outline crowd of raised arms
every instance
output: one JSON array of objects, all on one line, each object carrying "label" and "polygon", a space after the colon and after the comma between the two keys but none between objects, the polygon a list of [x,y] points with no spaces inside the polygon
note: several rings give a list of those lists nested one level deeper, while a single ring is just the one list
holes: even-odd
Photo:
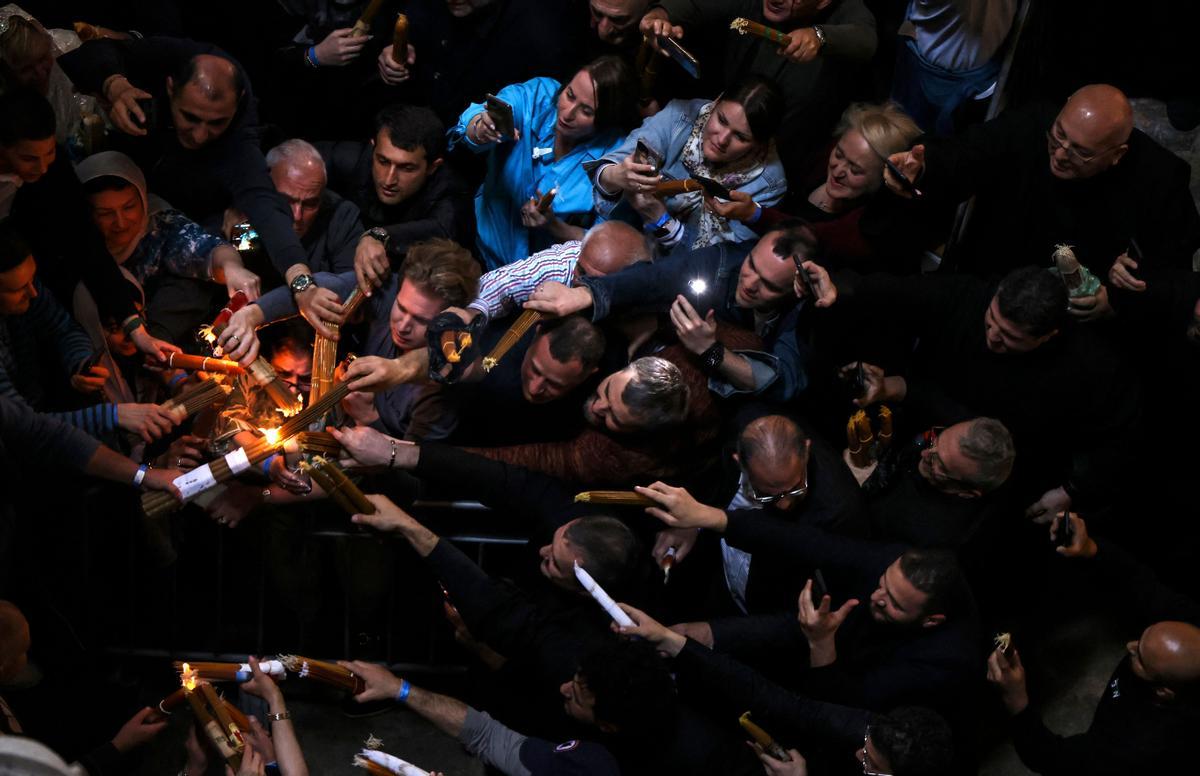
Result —
[{"label": "crowd of raised arms", "polygon": [[[1182,774],[1196,770],[1191,738],[1200,728],[1200,527],[1194,498],[1200,382],[1200,190],[1186,157],[1200,147],[1200,82],[1185,4],[999,0],[342,0],[99,2],[29,0],[0,10],[0,774],[417,774],[734,775]],[[424,740],[343,741],[290,715],[288,700],[320,714],[419,715],[434,726]],[[1053,696],[1076,693],[1082,713],[1042,719]],[[1100,678],[1080,687],[1081,663],[1100,654]]]}]

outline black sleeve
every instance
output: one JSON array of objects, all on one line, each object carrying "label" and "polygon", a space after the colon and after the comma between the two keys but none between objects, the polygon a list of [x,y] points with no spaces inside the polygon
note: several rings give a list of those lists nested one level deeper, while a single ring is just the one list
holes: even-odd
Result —
[{"label": "black sleeve", "polygon": [[422,480],[436,484],[439,490],[453,493],[456,498],[476,499],[490,507],[526,517],[528,527],[561,524],[564,509],[573,503],[574,493],[557,479],[522,467],[491,459],[450,446],[438,444],[428,444],[421,447],[419,462],[413,473]]},{"label": "black sleeve", "polygon": [[162,79],[174,73],[179,64],[198,54],[212,53],[223,56],[221,51],[211,44],[180,38],[155,36],[142,39],[115,40],[111,39],[97,39],[86,42],[73,51],[59,57],[57,61],[81,92],[99,94],[106,79],[115,74],[125,75],[133,86],[154,94],[162,87]]},{"label": "black sleeve", "polygon": [[831,750],[849,751],[860,745],[871,716],[868,711],[809,699],[791,692],[764,677],[753,669],[727,656],[713,652],[690,639],[674,662],[681,683],[693,683],[708,696],[717,696],[727,706],[732,717],[749,710],[755,721],[778,738],[787,747],[807,748],[815,746]]},{"label": "black sleeve", "polygon": [[346,198],[351,198],[353,192],[361,186],[360,173],[361,158],[365,151],[365,144],[358,141],[319,141],[314,144],[326,164],[329,188]]},{"label": "black sleeve", "polygon": [[127,772],[123,756],[110,741],[89,752],[79,760],[79,764],[83,766],[90,776],[111,776],[115,774]]},{"label": "black sleeve", "polygon": [[1012,719],[1012,734],[1013,744],[1022,763],[1032,770],[1044,776],[1074,776],[1085,773],[1100,776],[1114,776],[1130,773],[1130,755],[1136,760],[1136,748],[1128,741],[1107,742],[1087,733],[1066,737],[1055,734],[1047,728],[1037,713],[1028,708]]}]

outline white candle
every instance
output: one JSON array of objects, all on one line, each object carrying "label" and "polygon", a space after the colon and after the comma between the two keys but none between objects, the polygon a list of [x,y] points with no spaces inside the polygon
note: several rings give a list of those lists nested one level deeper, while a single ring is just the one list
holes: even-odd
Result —
[{"label": "white candle", "polygon": [[612,598],[594,579],[590,574],[579,565],[577,560],[574,565],[574,572],[582,587],[599,603],[618,625],[625,627],[631,627],[635,625],[631,618],[620,608]]}]

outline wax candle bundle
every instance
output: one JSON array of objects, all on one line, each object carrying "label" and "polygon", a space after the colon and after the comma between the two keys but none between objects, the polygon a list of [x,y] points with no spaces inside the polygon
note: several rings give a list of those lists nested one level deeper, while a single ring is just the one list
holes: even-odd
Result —
[{"label": "wax candle bundle", "polygon": [[[337,365],[337,341],[321,335],[317,334],[314,342],[312,364],[312,381],[308,401],[310,405],[319,400],[332,386]],[[367,297],[356,287],[343,303],[343,310],[347,320],[358,309]],[[327,322],[327,326],[335,332],[340,330],[340,325]]]},{"label": "wax candle bundle", "polygon": [[228,765],[236,771],[240,768],[241,760],[245,747],[241,725],[248,729],[248,719],[218,696],[210,684],[197,681],[193,672],[185,671],[184,693],[196,719],[197,725]]},{"label": "wax candle bundle", "polygon": [[335,463],[321,456],[315,456],[309,461],[300,462],[300,466],[330,497],[337,504],[349,514],[374,514],[376,509],[359,488],[345,474]]},{"label": "wax candle bundle", "polygon": [[750,712],[748,711],[739,716],[739,723],[747,733],[751,735],[754,739],[771,758],[785,762],[790,762],[791,758],[783,748],[766,731],[750,720]]},{"label": "wax candle bundle", "polygon": [[499,361],[526,333],[543,315],[537,310],[524,310],[518,317],[495,345],[490,353],[482,359],[482,367],[485,372],[489,372],[497,365]]},{"label": "wax candle bundle", "polygon": [[860,468],[868,466],[871,462],[870,453],[870,447],[874,437],[869,418],[864,410],[859,410],[850,417],[847,426],[847,438],[848,450],[852,464]]},{"label": "wax candle bundle", "polygon": [[221,384],[215,378],[210,378],[186,389],[176,396],[162,403],[160,407],[172,413],[180,422],[203,409],[212,405],[228,396],[232,391],[232,387]]},{"label": "wax candle bundle", "polygon": [[669,197],[691,192],[701,191],[703,187],[697,180],[690,179],[672,180],[662,181],[654,185],[651,193],[657,197]]},{"label": "wax candle bundle", "polygon": [[[263,388],[271,399],[287,416],[299,411],[303,405],[291,392],[290,388],[278,378],[270,364],[260,356],[253,361],[247,370],[256,384]],[[205,338],[211,343],[215,343],[227,326],[232,315],[248,303],[248,298],[243,291],[238,291],[220,312],[207,330],[202,329]]]},{"label": "wax candle bundle", "polygon": [[790,36],[778,30],[739,16],[731,22],[730,29],[742,35],[750,34],[778,44],[782,47],[790,46],[791,40]]},{"label": "wax candle bundle", "polygon": [[297,655],[280,655],[279,659],[291,672],[296,673],[301,679],[309,679],[357,694],[361,693],[365,688],[364,681],[348,669],[333,663],[313,659]]},{"label": "wax candle bundle", "polygon": [[339,456],[343,450],[341,445],[331,433],[323,431],[304,431],[296,435],[295,439],[300,452],[320,454],[328,456]]},{"label": "wax candle bundle", "polygon": [[639,506],[653,506],[657,503],[649,498],[633,491],[607,490],[582,491],[574,496],[575,503],[586,503],[612,505]]},{"label": "wax candle bundle", "polygon": [[393,47],[391,57],[396,64],[403,66],[407,64],[408,30],[408,20],[406,14],[399,14],[394,25],[393,32]]},{"label": "wax candle bundle", "polygon": [[[252,676],[251,666],[247,663],[217,662],[199,662],[183,663],[176,661],[174,665],[177,671],[183,671],[183,666],[188,666],[197,679],[210,682],[221,681],[233,681],[242,682],[250,680]],[[277,679],[286,678],[286,668],[280,660],[264,660],[259,663],[260,669],[266,674]]]},{"label": "wax candle bundle", "polygon": [[225,374],[242,374],[245,370],[235,361],[203,356],[198,356],[173,352],[168,355],[167,367],[195,371],[215,372]]},{"label": "wax candle bundle", "polygon": [[[288,419],[272,434],[247,447],[240,448],[175,479],[174,483],[186,502],[220,482],[224,482],[249,469],[252,465],[260,463],[286,445],[299,450],[293,437],[306,430],[315,419],[320,417],[349,393],[345,383],[338,383],[318,401]],[[156,491],[143,494],[141,501],[143,509],[148,517],[158,517],[170,513],[179,507],[179,502],[169,493]]]}]

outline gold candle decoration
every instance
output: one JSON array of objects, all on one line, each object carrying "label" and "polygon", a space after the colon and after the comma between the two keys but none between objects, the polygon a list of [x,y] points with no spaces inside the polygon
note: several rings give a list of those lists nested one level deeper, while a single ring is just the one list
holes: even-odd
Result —
[{"label": "gold candle decoration", "polygon": [[655,196],[664,198],[690,192],[701,191],[703,186],[697,181],[689,178],[689,179],[662,181],[654,185],[651,193]]},{"label": "gold candle decoration", "polygon": [[893,432],[893,414],[890,409],[885,405],[880,405],[878,409],[879,430],[876,437],[878,445],[881,450],[887,447],[890,443]]},{"label": "gold candle decoration", "polygon": [[245,372],[238,362],[230,360],[172,352],[168,356],[167,367],[195,371],[215,372],[225,374],[241,374]]},{"label": "gold candle decoration", "polygon": [[348,669],[333,663],[321,661],[298,655],[280,655],[279,659],[288,669],[303,679],[309,679],[357,694],[361,693],[365,687],[363,680]]},{"label": "gold candle decoration", "polygon": [[394,25],[393,32],[393,47],[391,57],[394,63],[405,67],[407,63],[408,31],[408,20],[406,14],[399,14]]},{"label": "gold candle decoration", "polygon": [[748,711],[739,716],[739,723],[742,727],[763,749],[769,756],[780,761],[788,762],[792,759],[787,753],[766,731],[750,720],[750,712]]},{"label": "gold candle decoration", "polygon": [[[192,676],[184,686],[186,699],[191,707],[198,726],[230,766],[236,771],[240,766],[244,744],[239,737],[232,743],[228,735],[212,712],[205,689],[211,690],[211,686],[196,681]],[[221,705],[218,699],[216,705]]]},{"label": "gold candle decoration", "polygon": [[778,30],[739,16],[731,22],[730,29],[742,35],[753,35],[778,44],[782,47],[790,46],[791,40],[790,36]]},{"label": "gold candle decoration", "polygon": [[442,331],[440,338],[440,346],[444,357],[451,363],[460,363],[463,355],[473,344],[473,337],[468,331]]},{"label": "gold candle decoration", "polygon": [[488,355],[482,359],[482,367],[485,372],[490,372],[497,365],[499,361],[527,332],[530,328],[542,318],[542,312],[527,309],[522,312],[496,344]]},{"label": "gold candle decoration", "polygon": [[[221,482],[225,482],[254,465],[263,461],[285,445],[295,445],[294,437],[307,429],[310,424],[343,399],[349,391],[345,382],[339,382],[318,401],[288,419],[272,434],[247,447],[241,448],[200,467],[177,479],[173,482],[180,490],[185,502]],[[144,493],[141,499],[142,508],[149,517],[158,517],[174,511],[181,505],[170,493],[157,491]]]},{"label": "gold candle decoration", "polygon": [[225,712],[237,727],[240,734],[251,729],[250,723],[248,717],[238,707],[234,705],[228,700],[222,697],[220,702]]},{"label": "gold candle decoration", "polygon": [[656,502],[645,496],[633,491],[609,490],[594,490],[581,492],[575,495],[574,499],[575,503],[586,503],[610,505],[639,506],[655,506]]},{"label": "gold candle decoration", "polygon": [[374,18],[378,13],[383,3],[383,0],[372,0],[359,18],[355,23],[352,30],[352,34],[356,36],[361,36],[369,34],[370,28]]},{"label": "gold candle decoration", "polygon": [[212,377],[198,384],[190,387],[158,406],[166,410],[176,417],[179,422],[209,406],[226,397],[232,392],[232,387],[219,383]]},{"label": "gold candle decoration", "polygon": [[857,467],[862,468],[870,465],[870,454],[869,447],[873,439],[873,435],[868,418],[865,411],[860,410],[853,414],[847,424],[847,436],[848,450],[852,464]]},{"label": "gold candle decoration", "polygon": [[[317,334],[314,342],[312,364],[312,382],[308,401],[310,405],[319,400],[332,386],[337,365],[337,341]],[[343,303],[343,311],[347,319],[360,307],[366,297],[357,286]],[[340,329],[340,325],[327,322],[327,326],[337,333]]]},{"label": "gold candle decoration", "polygon": [[[237,769],[240,765],[242,755],[245,746],[241,731],[233,720],[225,703],[217,694],[211,684],[200,682],[192,696],[201,695],[207,711],[211,712],[211,719],[216,725],[220,735],[213,734],[214,742],[232,768]],[[223,748],[220,741],[224,742]]]},{"label": "gold candle decoration", "polygon": [[167,719],[178,706],[186,702],[186,690],[183,686],[162,699],[146,718],[146,723],[149,724]]}]

